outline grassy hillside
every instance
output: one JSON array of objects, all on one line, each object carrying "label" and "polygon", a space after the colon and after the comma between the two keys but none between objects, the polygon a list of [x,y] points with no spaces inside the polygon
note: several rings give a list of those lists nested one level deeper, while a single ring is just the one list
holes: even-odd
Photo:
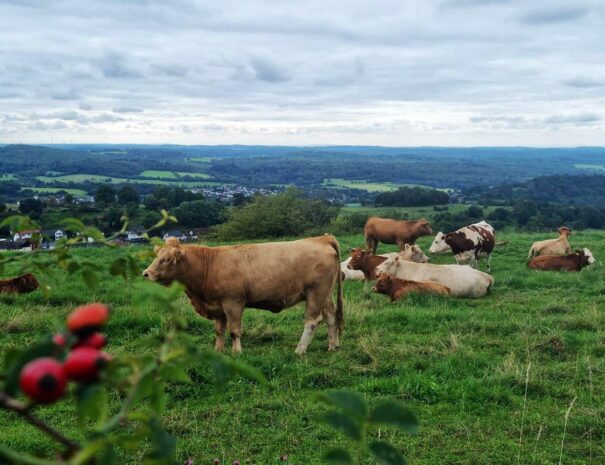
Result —
[{"label": "grassy hillside", "polygon": [[[492,262],[496,285],[487,297],[477,300],[416,296],[392,305],[382,296],[365,293],[362,282],[345,282],[346,327],[341,349],[328,354],[326,328],[322,324],[304,359],[293,354],[302,330],[302,306],[276,314],[250,309],[245,312],[242,360],[262,370],[271,382],[269,391],[246,381],[231,382],[223,393],[215,392],[205,367],[190,367],[194,384],[171,386],[166,422],[171,432],[178,437],[179,461],[192,457],[195,464],[209,464],[215,456],[227,464],[238,458],[242,463],[273,464],[284,453],[294,465],[317,465],[328,446],[345,443],[344,438],[315,420],[326,408],[314,398],[317,393],[333,389],[355,389],[372,402],[395,396],[418,414],[422,431],[414,438],[389,429],[379,431],[401,449],[412,464],[558,464],[563,440],[561,464],[605,463],[603,393],[605,389],[605,317],[602,312],[605,302],[605,232],[587,231],[573,235],[573,245],[592,248],[598,263],[578,274],[529,272],[524,261],[530,244],[544,235],[502,234],[509,244],[498,249]],[[19,297],[0,298],[0,353],[13,344],[22,345],[60,324],[72,306],[98,299],[112,304],[114,310],[108,328],[109,351],[115,354],[151,353],[165,328],[165,316],[152,311],[134,312],[131,305],[135,291],[119,279],[106,277],[97,293],[91,295],[78,280],[66,278],[47,301],[40,293]],[[47,452],[50,445],[39,433],[17,421],[10,413],[0,412],[3,442],[12,447],[33,452]],[[81,435],[71,405],[64,401],[39,412],[77,439]],[[185,297],[180,305],[189,322],[188,331],[205,347],[213,346],[213,325],[194,313]],[[109,262],[111,250],[89,249],[76,252],[98,262]],[[364,243],[361,236],[339,237],[343,249]],[[565,432],[565,413],[574,397],[575,401]],[[438,256],[436,263],[452,263],[452,256]],[[432,239],[425,237],[418,242],[425,250]]]}]

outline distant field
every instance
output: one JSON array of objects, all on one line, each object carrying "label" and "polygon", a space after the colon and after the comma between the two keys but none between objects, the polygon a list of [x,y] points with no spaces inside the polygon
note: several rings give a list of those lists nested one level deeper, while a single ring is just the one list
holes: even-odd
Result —
[{"label": "distant field", "polygon": [[8,181],[18,179],[16,178],[18,177],[13,174],[7,173],[9,174],[0,174],[0,182],[3,181]]},{"label": "distant field", "polygon": [[212,162],[212,158],[210,157],[191,157],[186,159],[189,161],[199,163],[210,163]]},{"label": "distant field", "polygon": [[[430,186],[415,184],[384,182],[370,182],[358,180],[351,180],[339,178],[328,178],[323,180],[322,185],[327,187],[344,188],[349,188],[362,189],[371,192],[383,192],[394,191],[401,187],[418,187],[433,188]],[[449,191],[449,189],[439,189],[437,190]]]},{"label": "distant field", "polygon": [[196,173],[178,172],[155,170],[147,170],[140,173],[140,176],[151,178],[157,178],[169,180],[177,180],[183,177],[188,177],[205,179],[209,179],[212,177],[210,175],[203,173]]},{"label": "distant field", "polygon": [[575,164],[574,166],[576,169],[591,170],[601,171],[605,171],[605,165],[601,164]]},{"label": "distant field", "polygon": [[82,196],[87,194],[86,190],[71,188],[61,188],[39,187],[25,187],[21,190],[27,190],[39,193],[57,193],[63,191],[76,196]]},{"label": "distant field", "polygon": [[[377,216],[385,216],[387,217],[394,212],[401,214],[407,214],[410,219],[423,217],[431,221],[435,215],[444,212],[442,211],[436,211],[433,206],[415,207],[377,207],[355,206],[346,206],[341,209],[341,214],[359,213]],[[465,204],[455,204],[450,206],[449,204],[447,212],[456,213],[468,209],[469,205]],[[483,207],[484,216],[493,211],[496,207],[488,206],[489,207]]]},{"label": "distant field", "polygon": [[45,176],[39,176],[35,179],[48,183],[64,182],[77,184],[87,182],[96,182],[103,183],[105,182],[114,184],[133,183],[140,184],[163,185],[186,187],[206,187],[222,185],[230,185],[225,183],[213,182],[181,181],[177,180],[172,181],[156,179],[135,179],[111,177],[98,175],[80,174],[53,177]]}]

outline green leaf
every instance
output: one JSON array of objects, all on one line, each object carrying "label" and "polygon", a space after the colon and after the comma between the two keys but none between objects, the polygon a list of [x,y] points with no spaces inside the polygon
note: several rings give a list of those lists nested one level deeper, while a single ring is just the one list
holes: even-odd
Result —
[{"label": "green leaf", "polygon": [[111,444],[107,444],[99,455],[95,463],[98,465],[113,465],[117,464],[117,453],[114,446]]},{"label": "green leaf", "polygon": [[48,338],[34,345],[17,355],[12,355],[13,363],[11,367],[7,366],[5,386],[5,390],[9,395],[14,396],[17,392],[19,380],[19,375],[21,370],[25,364],[34,359],[42,357],[56,356],[61,350]]},{"label": "green leaf", "polygon": [[376,406],[372,411],[369,418],[370,422],[395,426],[411,434],[417,434],[419,430],[419,423],[414,413],[397,402],[393,401],[385,401]]},{"label": "green leaf", "polygon": [[323,459],[327,462],[331,464],[353,464],[352,458],[348,451],[342,448],[333,448],[323,455]]},{"label": "green leaf", "polygon": [[176,454],[176,439],[163,429],[162,429],[158,420],[152,419],[149,422],[149,427],[150,431],[149,436],[149,440],[151,444],[151,451],[147,454],[147,458],[160,463],[174,463]]},{"label": "green leaf", "polygon": [[184,369],[174,364],[164,365],[160,368],[160,375],[164,380],[169,381],[180,383],[186,383],[188,384],[192,382],[191,378]]},{"label": "green leaf", "polygon": [[113,276],[125,276],[126,270],[126,260],[123,258],[118,258],[111,263],[110,268],[110,274]]},{"label": "green leaf", "polygon": [[379,441],[374,442],[370,443],[369,448],[372,453],[378,462],[382,465],[405,465],[406,461],[404,457],[400,454],[398,450],[388,443]]},{"label": "green leaf", "polygon": [[93,290],[93,291],[97,289],[99,281],[97,274],[92,270],[89,268],[83,268],[81,271],[82,277],[85,283],[89,289]]},{"label": "green leaf", "polygon": [[361,429],[356,420],[345,414],[338,412],[331,412],[320,417],[323,421],[350,438],[357,441],[361,441]]},{"label": "green leaf", "polygon": [[367,415],[367,406],[363,398],[357,393],[349,391],[334,391],[320,394],[320,399],[329,404],[337,407],[348,413],[360,418],[365,418]]},{"label": "green leaf", "polygon": [[106,421],[108,414],[108,397],[105,387],[99,383],[91,383],[93,384],[81,385],[76,392],[78,418],[82,427],[85,423],[88,418],[99,425]]},{"label": "green leaf", "polygon": [[153,410],[158,416],[162,415],[165,409],[167,402],[167,397],[164,383],[158,380],[156,380],[153,384],[151,395],[151,403]]}]

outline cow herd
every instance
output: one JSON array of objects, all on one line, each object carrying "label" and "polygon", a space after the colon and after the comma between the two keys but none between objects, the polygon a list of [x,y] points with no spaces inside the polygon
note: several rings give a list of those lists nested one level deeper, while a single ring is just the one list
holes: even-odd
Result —
[{"label": "cow herd", "polygon": [[[479,260],[485,256],[488,272],[491,266],[491,256],[495,246],[507,243],[496,243],[495,229],[484,221],[447,233],[438,232],[429,250],[430,254],[453,253],[457,264],[439,265],[428,263],[429,259],[415,243],[419,237],[434,234],[427,220],[401,221],[373,217],[368,220],[364,230],[367,248],[350,248],[350,256],[341,264],[339,242],[330,234],[294,241],[214,247],[181,244],[173,237],[155,248],[155,259],[143,273],[144,278],[165,284],[177,281],[184,285],[186,294],[197,313],[215,322],[216,350],[224,350],[226,330],[231,335],[233,352],[241,352],[242,316],[246,307],[268,310],[275,313],[305,301],[304,329],[295,352],[300,355],[305,353],[318,325],[324,320],[328,330],[328,350],[337,349],[344,323],[343,302],[343,280],[375,281],[373,291],[387,296],[393,301],[412,293],[422,293],[474,298],[484,297],[495,282],[491,275],[479,270]],[[573,254],[568,239],[572,231],[562,226],[559,230],[559,238],[534,243],[530,249],[528,267],[532,269],[578,271],[595,261],[589,249],[580,249]],[[396,244],[401,251],[376,256],[379,243]],[[335,289],[337,297],[335,304],[332,297]]]}]

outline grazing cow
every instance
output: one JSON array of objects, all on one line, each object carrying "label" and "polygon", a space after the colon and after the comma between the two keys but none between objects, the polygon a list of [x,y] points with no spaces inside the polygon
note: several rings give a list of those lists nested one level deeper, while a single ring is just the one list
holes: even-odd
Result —
[{"label": "grazing cow", "polygon": [[372,217],[367,220],[364,230],[365,237],[368,250],[375,254],[380,241],[386,244],[397,244],[402,252],[406,244],[414,244],[419,237],[433,234],[432,230],[428,221],[424,219],[409,221],[404,221]]},{"label": "grazing cow", "polygon": [[[341,270],[343,274],[343,280],[356,280],[360,281],[366,279],[363,269],[366,267],[367,259],[360,256],[373,256],[360,249],[350,249],[350,253],[354,253],[360,257],[350,268],[349,265],[353,259],[352,255],[345,260],[346,261],[341,262]],[[399,253],[405,260],[412,261],[419,263],[425,263],[429,261],[428,258],[417,245],[412,245],[406,244],[403,251]],[[388,257],[398,254],[396,253],[380,254],[378,257]],[[367,270],[370,275],[372,270]]]},{"label": "grazing cow", "polygon": [[[215,349],[220,350],[224,349],[226,327],[232,338],[232,351],[241,352],[242,314],[247,306],[277,313],[302,301],[306,302],[304,330],[296,351],[300,356],[305,352],[318,325],[325,319],[328,329],[328,350],[333,350],[339,346],[338,338],[344,324],[342,296],[342,283],[339,262],[339,245],[335,237],[327,234],[322,236],[287,242],[275,242],[234,246],[210,247],[191,245],[181,245],[177,238],[169,238],[163,246],[155,246],[156,257],[143,274],[145,278],[167,285],[176,280],[185,286],[185,291],[196,311],[202,316],[215,321],[216,342]],[[337,306],[332,302],[332,292],[337,285]]]},{"label": "grazing cow", "polygon": [[449,288],[433,281],[417,281],[405,280],[383,273],[377,281],[373,289],[375,292],[389,296],[391,302],[400,299],[410,293],[430,294],[449,295],[451,292]]},{"label": "grazing cow", "polygon": [[572,249],[567,238],[572,235],[571,229],[564,227],[558,228],[559,236],[557,239],[551,239],[534,242],[530,248],[528,255],[528,259],[535,256],[547,256],[558,255],[560,256],[572,254]]},{"label": "grazing cow", "polygon": [[582,249],[578,249],[575,253],[564,256],[545,255],[532,258],[528,261],[527,265],[530,269],[556,271],[581,271],[584,267],[595,263],[594,257],[590,250],[586,248]]},{"label": "grazing cow", "polygon": [[451,290],[451,294],[456,296],[476,298],[484,296],[487,292],[494,282],[493,277],[488,274],[472,268],[466,265],[444,265],[422,264],[406,261],[398,256],[389,258],[377,267],[375,273],[379,276],[384,273],[406,280],[419,281],[434,281],[447,287]]},{"label": "grazing cow", "polygon": [[478,259],[482,256],[487,256],[487,268],[491,271],[491,255],[495,246],[495,238],[496,236],[494,228],[485,221],[467,226],[446,234],[438,232],[428,252],[433,254],[451,251],[454,255],[458,264],[470,261],[471,266],[478,267]]},{"label": "grazing cow", "polygon": [[0,280],[0,293],[13,293],[22,294],[32,292],[38,289],[39,285],[38,281],[32,273],[28,273],[11,279]]}]

